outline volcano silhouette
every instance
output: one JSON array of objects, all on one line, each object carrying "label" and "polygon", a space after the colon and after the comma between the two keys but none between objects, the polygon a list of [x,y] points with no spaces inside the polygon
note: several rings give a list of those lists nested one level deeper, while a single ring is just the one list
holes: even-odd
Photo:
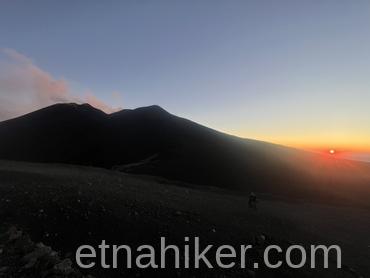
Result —
[{"label": "volcano silhouette", "polygon": [[23,116],[0,123],[0,159],[50,163],[60,163],[84,165],[107,168],[138,174],[152,175],[194,184],[218,187],[224,189],[245,192],[255,191],[260,193],[314,199],[327,199],[345,198],[361,202],[364,191],[369,197],[370,171],[369,164],[332,158],[264,142],[241,138],[225,134],[180,117],[173,115],[156,105],[131,110],[127,109],[109,115],[87,104],[56,104]]}]

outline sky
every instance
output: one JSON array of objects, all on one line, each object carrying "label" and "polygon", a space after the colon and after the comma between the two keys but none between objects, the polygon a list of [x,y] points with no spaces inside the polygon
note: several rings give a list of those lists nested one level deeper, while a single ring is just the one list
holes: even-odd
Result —
[{"label": "sky", "polygon": [[362,157],[370,152],[370,1],[331,0],[315,1],[275,0],[244,1],[192,0],[144,1],[103,1],[5,0],[0,2],[0,120],[14,117],[57,102],[88,102],[108,113],[121,109],[157,104],[172,113],[231,134],[307,149],[334,149],[345,152],[356,152]]}]

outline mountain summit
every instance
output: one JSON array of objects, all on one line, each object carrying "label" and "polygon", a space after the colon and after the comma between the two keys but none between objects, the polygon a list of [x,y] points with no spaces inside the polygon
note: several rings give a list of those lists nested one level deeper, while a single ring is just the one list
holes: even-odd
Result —
[{"label": "mountain summit", "polygon": [[159,106],[155,105],[131,110],[125,109],[109,115],[87,104],[57,104],[23,116],[0,123],[0,159],[87,165],[121,170],[133,173],[154,175],[186,182],[248,192],[255,191],[267,194],[292,195],[304,198],[319,198],[328,194],[337,197],[354,197],[360,195],[364,190],[368,191],[370,164],[325,158],[318,155],[263,142],[235,137],[214,130],[171,114]]}]

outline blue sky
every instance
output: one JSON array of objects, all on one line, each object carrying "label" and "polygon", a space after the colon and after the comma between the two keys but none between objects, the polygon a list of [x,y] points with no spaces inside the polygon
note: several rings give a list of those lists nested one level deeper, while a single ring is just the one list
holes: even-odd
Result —
[{"label": "blue sky", "polygon": [[[370,148],[370,80],[370,1],[213,1],[52,1],[23,1],[13,0],[0,2],[0,48],[10,49],[32,60],[32,65],[54,80],[63,80],[73,92],[88,92],[109,106],[129,108],[153,104],[159,104],[171,112],[224,131],[245,137],[255,138],[289,145],[311,147]],[[0,87],[0,93],[8,97],[13,94],[7,86]]]}]

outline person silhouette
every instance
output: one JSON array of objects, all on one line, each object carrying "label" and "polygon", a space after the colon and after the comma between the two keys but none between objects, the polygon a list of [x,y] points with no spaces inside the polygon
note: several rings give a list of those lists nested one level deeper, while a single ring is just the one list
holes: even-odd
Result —
[{"label": "person silhouette", "polygon": [[251,192],[249,196],[249,202],[248,200],[249,208],[257,209],[257,198],[255,193],[253,192]]}]

